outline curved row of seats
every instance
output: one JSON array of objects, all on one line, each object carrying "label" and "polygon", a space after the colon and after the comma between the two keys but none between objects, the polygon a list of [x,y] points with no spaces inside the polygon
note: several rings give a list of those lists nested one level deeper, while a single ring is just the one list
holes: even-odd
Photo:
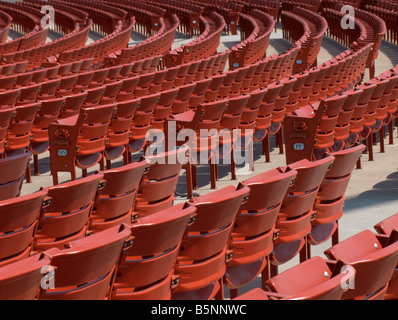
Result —
[{"label": "curved row of seats", "polygon": [[8,39],[8,34],[11,27],[12,20],[13,20],[11,16],[5,12],[0,10],[0,43],[3,43],[7,41]]},{"label": "curved row of seats", "polygon": [[179,48],[169,51],[165,56],[165,63],[167,67],[171,67],[188,62],[200,60],[217,53],[217,49],[220,43],[221,35],[225,27],[225,21],[221,15],[215,12],[206,17],[200,16],[199,19],[198,25],[200,25],[200,35],[193,40]]},{"label": "curved row of seats", "polygon": [[181,22],[179,26],[178,31],[188,35],[191,37],[200,33],[199,18],[203,12],[203,7],[193,4],[186,2],[182,2],[174,0],[167,0],[169,1],[159,3],[159,2],[150,0],[142,2],[148,3],[162,8],[166,10],[168,14],[174,14],[178,16]]},{"label": "curved row of seats", "polygon": [[[273,119],[275,123],[279,124],[277,123],[281,124],[279,123],[283,122],[281,120],[283,120],[283,118],[279,120],[281,121],[277,122],[277,121],[276,117],[273,118],[275,119]],[[283,109],[281,109],[282,112],[280,113],[284,113]],[[289,94],[290,93],[287,93],[287,97]],[[290,83],[292,83],[291,80]],[[261,129],[263,129],[262,127]],[[271,106],[272,108],[272,105]]]},{"label": "curved row of seats", "polygon": [[61,38],[52,41],[33,48],[6,54],[2,56],[6,63],[15,63],[23,60],[28,61],[28,70],[39,68],[43,62],[54,61],[56,56],[60,52],[74,48],[78,48],[85,45],[87,41],[89,32],[93,23],[91,19],[89,19],[86,25],[76,25],[75,29],[70,33]]},{"label": "curved row of seats", "polygon": [[[284,109],[279,109],[281,110],[280,112],[282,116],[283,117],[279,119],[279,122],[277,118],[278,117],[274,117],[273,122],[277,124],[279,124],[279,128],[283,119]],[[258,128],[256,129],[260,129],[256,131],[264,130],[263,129],[265,128]],[[288,97],[290,93],[289,92],[286,94],[284,94]],[[274,115],[276,114],[274,109]],[[277,70],[275,67],[274,70]],[[288,82],[291,83],[292,83],[292,81]],[[252,70],[254,70],[253,67]],[[272,105],[271,106],[272,108]]]},{"label": "curved row of seats", "polygon": [[264,58],[266,54],[266,50],[268,49],[269,41],[271,33],[275,26],[275,22],[269,15],[255,9],[248,15],[243,13],[239,14],[239,22],[242,42],[230,49],[231,53],[229,59],[229,69],[232,70],[236,68],[252,64]]},{"label": "curved row of seats", "polygon": [[[141,161],[52,187],[45,188],[31,194],[11,199],[0,201],[0,209],[8,213],[10,218],[1,225],[6,231],[16,230],[1,237],[0,241],[7,244],[7,250],[3,251],[0,272],[2,298],[49,299],[224,299],[224,285],[231,290],[231,297],[237,297],[239,288],[253,281],[262,274],[262,288],[284,294],[284,298],[317,285],[314,273],[308,276],[306,283],[288,288],[278,287],[277,283],[292,273],[318,272],[328,266],[328,273],[323,281],[330,282],[344,272],[343,266],[351,266],[350,280],[355,277],[355,287],[341,287],[341,282],[332,284],[332,288],[340,286],[341,292],[329,295],[333,289],[318,288],[328,299],[383,299],[387,293],[392,294],[397,291],[390,281],[398,261],[396,230],[378,237],[366,230],[342,242],[338,241],[338,220],[343,213],[344,194],[357,160],[365,146],[359,145],[353,148],[330,154],[317,161],[302,160],[284,167],[270,170],[233,186],[226,187],[190,201],[184,204],[172,205],[172,199],[181,166],[187,158],[188,148],[146,158]],[[19,271],[21,265],[30,270],[42,257],[48,257],[47,268],[56,267],[56,281],[53,287],[43,286],[39,269],[33,270],[32,279],[9,290],[9,283],[17,281],[27,270]],[[318,257],[311,258],[310,247],[331,239],[333,246],[324,252],[331,261],[326,264]],[[301,259],[301,264],[278,275],[277,267],[299,254]],[[64,254],[77,263],[84,280],[68,276],[73,269],[63,269],[70,265]],[[256,296],[277,298],[277,294],[258,292],[258,289],[239,297],[246,298]],[[101,263],[101,271],[91,269],[90,262],[102,256],[110,263]],[[302,293],[302,299],[317,298],[317,294]],[[24,171],[29,156],[25,156],[18,172]],[[124,233],[119,246],[113,246],[119,233]],[[356,246],[362,255],[352,255],[352,246]],[[151,200],[158,207],[154,210]],[[117,277],[111,282],[113,273]]]},{"label": "curved row of seats", "polygon": [[[120,0],[110,2],[114,6],[120,8],[128,12],[128,18],[135,17],[136,21],[136,25],[141,27],[135,31],[149,36],[156,32],[161,28],[161,24],[159,22],[159,18],[166,18],[166,10],[160,7],[147,3],[132,1]],[[105,1],[105,3],[109,3],[109,0]]]},{"label": "curved row of seats", "polygon": [[93,58],[93,64],[98,66],[104,63],[104,58],[113,53],[126,48],[130,40],[131,36],[131,32],[135,23],[134,17],[128,23],[124,23],[119,20],[114,31],[108,35],[103,38],[81,48],[77,48],[73,50],[66,50],[59,54],[57,61],[62,64],[63,63],[78,61],[90,58]]},{"label": "curved row of seats", "polygon": [[109,54],[104,60],[104,66],[106,67],[112,65],[118,65],[141,60],[152,56],[163,55],[169,51],[174,40],[174,36],[180,22],[176,15],[173,15],[169,18],[159,18],[158,22],[160,26],[156,33],[148,37],[148,38],[136,45],[119,50]]},{"label": "curved row of seats", "polygon": [[[170,172],[161,166],[147,175],[148,185],[143,186],[137,200],[141,197],[140,208],[135,209],[149,215],[130,223],[133,212],[111,217],[115,210],[104,209],[101,214],[92,212],[90,217],[94,219],[90,228],[94,229],[102,224],[108,225],[126,223],[128,227],[122,225],[100,236],[85,237],[87,229],[76,231],[75,236],[83,238],[68,245],[72,249],[91,245],[98,249],[95,254],[106,251],[109,269],[92,277],[104,277],[87,287],[96,291],[97,295],[90,298],[143,299],[166,298],[180,299],[193,298],[223,298],[223,286],[232,289],[231,296],[237,296],[236,290],[262,273],[265,281],[270,279],[265,288],[270,291],[270,284],[276,281],[277,266],[300,253],[303,262],[310,260],[310,246],[333,237],[333,244],[345,248],[343,243],[338,243],[336,219],[341,217],[344,191],[351,172],[365,146],[351,143],[336,147],[335,141],[340,139],[345,142],[347,131],[355,128],[351,124],[355,119],[360,125],[366,122],[352,115],[364,112],[367,126],[373,127],[375,116],[382,122],[387,115],[384,111],[396,109],[395,72],[386,72],[380,79],[374,78],[361,88],[356,88],[362,80],[368,55],[374,42],[370,40],[365,46],[347,51],[327,63],[294,75],[292,69],[300,46],[294,46],[287,52],[255,61],[247,66],[224,72],[226,60],[230,55],[229,51],[201,59],[195,59],[187,63],[149,73],[138,67],[139,77],[132,77],[131,70],[128,74],[131,81],[126,81],[126,89],[130,92],[123,92],[121,80],[117,75],[122,70],[117,63],[112,70],[113,76],[108,77],[112,68],[89,70],[86,83],[73,84],[57,99],[52,99],[58,110],[66,100],[63,96],[84,96],[83,109],[72,111],[77,115],[57,120],[50,130],[52,138],[52,159],[68,155],[72,152],[64,146],[76,138],[76,130],[71,130],[74,125],[83,123],[83,141],[71,145],[82,153],[79,161],[82,168],[86,169],[89,163],[98,163],[97,152],[87,153],[101,149],[106,143],[110,148],[108,161],[116,155],[121,155],[118,140],[121,136],[136,139],[129,147],[134,151],[142,149],[143,132],[149,128],[148,122],[154,127],[161,128],[163,122],[176,122],[187,127],[200,128],[200,122],[206,122],[207,109],[218,116],[210,120],[216,129],[225,128],[231,132],[237,128],[255,128],[257,141],[265,140],[263,131],[277,133],[284,129],[287,148],[288,142],[286,128],[307,129],[300,120],[313,117],[307,115],[314,113],[317,121],[313,131],[316,135],[309,140],[316,152],[306,156],[300,155],[299,159],[310,157],[306,160],[289,159],[286,167],[264,173],[251,181],[219,190],[206,196],[192,199],[188,204],[171,207],[174,187],[168,185],[165,193],[161,192],[161,180],[177,183],[179,172],[174,171],[167,177],[160,178],[160,173]],[[369,258],[379,260],[377,267],[389,268],[383,279],[372,279],[355,260],[347,256],[341,258],[355,266],[349,277],[356,275],[357,282],[371,284],[367,289],[346,290],[344,298],[358,298],[370,294],[369,298],[384,298],[397,258],[395,235],[393,233],[390,242],[379,240],[377,249],[384,248]],[[39,241],[47,249],[40,259],[42,263],[64,270],[60,262],[63,258],[63,250],[52,249],[53,242],[65,235],[56,233],[65,226],[60,222],[60,229],[43,221],[41,228],[36,229]],[[252,197],[251,182],[256,185],[275,175],[287,175],[285,182],[286,192],[279,197],[283,207],[257,196]],[[104,176],[100,173],[70,182],[71,185],[104,190]],[[35,212],[49,210],[48,218],[60,217],[59,221],[72,215],[55,213],[50,210],[51,203],[47,197],[50,188],[57,189],[58,182],[54,180],[54,186],[34,195],[44,199],[38,201],[43,208]],[[42,290],[40,298],[82,298],[86,291],[80,287],[63,296],[58,295],[62,285],[58,283],[54,292]],[[132,130],[128,127],[119,138],[120,127],[117,123],[118,117],[141,118],[146,124]],[[192,163],[184,149],[179,149],[184,160],[183,166],[187,172],[187,181],[194,187],[196,163]],[[328,271],[327,281],[335,284],[345,275],[339,270],[344,262],[335,263],[336,268],[329,264],[329,269],[321,268],[322,272]],[[166,232],[165,236],[170,242],[159,237],[159,242],[154,241],[152,227],[142,228],[141,222],[147,225],[160,223]],[[153,255],[150,260],[162,266],[162,271],[157,267],[153,274],[148,272],[146,256],[166,251],[171,254],[154,259]],[[209,222],[204,216],[210,212],[212,200],[218,213],[223,203],[223,221]],[[128,239],[122,252],[116,248],[103,250],[107,238],[119,237],[118,248]],[[338,201],[326,192],[322,194],[319,187],[327,172],[329,172],[326,188],[339,193]],[[350,165],[335,165],[337,154],[352,155]],[[210,229],[220,231],[213,233],[224,238],[209,248],[210,237],[205,236]],[[37,297],[41,277],[36,270],[32,297]],[[263,219],[264,208],[272,210],[273,222],[263,220],[262,226],[257,219]],[[128,193],[130,202],[136,192],[113,190],[100,201],[119,193]],[[178,216],[182,227],[177,232],[170,229],[176,227],[169,215]],[[308,201],[308,207],[298,214],[296,201]],[[75,163],[51,161],[51,166],[74,167]],[[217,166],[211,166],[212,184],[214,189],[217,175]],[[333,250],[328,250],[328,255],[337,261],[341,256]],[[37,95],[30,107],[37,109],[48,101],[36,103]],[[150,67],[154,71],[159,67],[160,55]],[[90,141],[95,130],[102,135],[97,141]],[[142,248],[141,244],[148,244],[148,236],[155,249]],[[254,227],[245,226],[246,219],[254,218]],[[89,270],[82,268],[86,280],[91,282]],[[137,162],[122,167],[133,166],[140,167],[141,173],[146,169]],[[301,174],[297,173],[313,170],[319,170],[319,174]],[[106,281],[112,278],[117,269],[119,273],[114,283]],[[57,117],[53,112],[50,118],[43,120],[53,123]],[[89,125],[92,119],[103,122],[98,126]],[[40,236],[40,232],[51,234],[52,240]],[[11,117],[16,114],[14,109],[4,109]],[[328,155],[333,147],[340,150],[332,156]],[[99,290],[99,286],[108,288],[113,286],[113,291]],[[293,293],[280,291],[282,297],[288,297]],[[123,104],[117,100],[121,96],[128,97]],[[22,181],[26,162],[18,181],[16,185]],[[35,254],[30,261],[36,263],[39,257]],[[365,133],[363,127],[354,140]],[[173,112],[173,104],[179,105],[180,109]],[[74,212],[63,204],[60,209]],[[112,88],[112,94],[105,94],[106,88]],[[115,178],[119,187],[122,187],[121,179]],[[261,207],[257,204],[259,200],[267,202]],[[5,268],[5,278],[11,269],[19,268]],[[228,137],[223,137],[222,142],[228,144]],[[10,154],[5,160],[11,161],[14,157]],[[155,288],[150,287],[151,281],[156,281]],[[83,284],[68,282],[65,286]],[[145,259],[145,267],[137,262]],[[32,223],[29,232],[38,225]],[[170,231],[175,235],[175,239],[170,239]],[[160,104],[161,95],[167,100]],[[293,125],[289,126],[289,119],[294,119]],[[9,224],[6,229],[6,236],[11,228]],[[232,237],[228,239],[227,234],[232,230]],[[188,189],[188,195],[192,198],[192,190]],[[253,211],[259,210],[259,215],[253,215]],[[290,248],[288,257],[283,254]],[[87,58],[89,67],[93,60]],[[104,164],[101,164],[101,172],[105,170]],[[167,75],[171,75],[167,81],[163,82]],[[373,241],[368,233],[366,239]],[[363,237],[358,242],[365,244]],[[241,270],[252,270],[248,274]],[[31,156],[28,151],[23,157]],[[79,92],[70,94],[76,88]],[[300,262],[299,268],[306,268]],[[181,5],[181,11],[185,10],[185,6]],[[34,86],[37,94],[39,86]],[[283,141],[279,141],[279,146],[283,146]],[[104,239],[102,245],[98,238]],[[333,278],[338,272],[340,277]],[[61,77],[66,82],[68,77]],[[41,82],[40,87],[48,82]],[[116,109],[121,114],[114,114]],[[128,238],[131,234],[136,239]],[[273,291],[278,291],[276,284]],[[114,127],[109,131],[113,121]],[[310,100],[313,106],[307,105]],[[342,186],[336,186],[341,181]],[[86,215],[89,210],[83,210]]]},{"label": "curved row of seats", "polygon": [[53,0],[48,3],[57,3],[65,5],[68,4],[77,9],[87,12],[93,21],[93,25],[92,30],[103,35],[107,35],[112,33],[117,25],[119,20],[125,21],[127,14],[127,12],[119,8],[102,4],[95,2],[88,2],[83,0],[74,2],[71,4],[62,0]]},{"label": "curved row of seats", "polygon": [[13,17],[11,27],[18,32],[22,33],[24,36],[18,38],[14,40],[8,42],[4,42],[0,44],[1,52],[2,56],[4,54],[16,52],[28,48],[44,44],[46,40],[47,34],[47,30],[41,28],[40,24],[40,20],[37,16],[27,12],[18,9],[18,6],[12,7],[14,6],[5,5],[2,3],[0,7],[1,10]]},{"label": "curved row of seats", "polygon": [[239,13],[241,12],[242,6],[231,1],[219,0],[212,1],[210,0],[202,0],[198,1],[192,0],[188,0],[188,2],[194,4],[204,7],[202,15],[208,15],[212,12],[216,12],[220,14],[224,19],[226,24],[224,32],[229,33],[233,35],[237,35],[237,29],[239,17]]},{"label": "curved row of seats", "polygon": [[281,10],[284,11],[289,11],[298,6],[299,7],[303,7],[315,13],[318,13],[321,7],[322,1],[323,0],[282,0],[281,3]]}]

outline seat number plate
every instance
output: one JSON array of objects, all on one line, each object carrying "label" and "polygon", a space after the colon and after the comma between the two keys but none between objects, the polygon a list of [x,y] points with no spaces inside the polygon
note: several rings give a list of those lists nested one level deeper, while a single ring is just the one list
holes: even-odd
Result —
[{"label": "seat number plate", "polygon": [[68,153],[66,149],[59,149],[58,152],[58,156],[59,156],[63,157],[67,155],[67,153]]},{"label": "seat number plate", "polygon": [[295,143],[294,146],[294,150],[298,151],[303,150],[304,150],[304,144],[302,143]]}]

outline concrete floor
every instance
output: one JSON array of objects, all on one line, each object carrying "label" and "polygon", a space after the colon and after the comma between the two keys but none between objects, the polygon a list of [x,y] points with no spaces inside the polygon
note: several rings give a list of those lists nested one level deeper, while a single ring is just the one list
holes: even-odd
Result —
[{"label": "concrete floor", "polygon": [[[398,137],[396,143],[389,146],[386,138],[386,153],[378,153],[378,146],[375,146],[374,161],[368,161],[366,153],[362,157],[362,169],[354,171],[346,193],[346,198],[343,216],[340,220],[340,240],[343,240],[365,229],[373,230],[373,226],[378,222],[398,212]],[[266,163],[259,144],[254,144],[255,171],[248,174],[239,174],[237,182],[230,179],[229,165],[219,165],[219,180],[216,185],[218,189],[231,184],[236,185],[240,181],[285,164],[285,154],[279,154],[279,150],[275,148],[275,140],[271,138],[271,163]],[[49,152],[40,155],[40,176],[32,176],[32,183],[23,183],[22,194],[28,194],[38,190],[42,186],[49,186],[53,184],[49,169]],[[397,46],[383,41],[381,45],[379,57],[376,62],[376,75],[382,73],[398,63],[398,53]],[[344,47],[330,39],[325,38],[322,43],[322,48],[318,59],[319,63],[329,60],[332,56],[344,51]],[[267,54],[283,52],[290,45],[282,39],[280,27],[277,32],[273,32]],[[208,166],[198,167],[199,189],[196,193],[203,195],[212,191],[210,187]],[[219,52],[240,42],[240,36],[222,36],[222,42],[219,48]],[[332,245],[328,242],[312,248],[312,255],[323,255],[323,251]],[[178,193],[185,193],[185,172],[182,172],[180,181],[177,189]],[[280,267],[280,272],[298,263],[298,257]],[[240,292],[244,292],[259,285],[260,279],[243,288]],[[187,39],[180,35],[176,40],[174,47],[186,43]],[[69,174],[60,174],[60,182],[70,180]],[[186,198],[176,196],[176,203],[187,201]],[[89,43],[98,37],[94,33],[90,33],[90,39]],[[132,41],[137,41],[139,37],[132,35]],[[113,166],[119,166],[122,162],[116,162]],[[94,167],[91,171],[100,169],[98,167]],[[394,134],[395,138],[397,134],[396,128]],[[10,31],[10,36],[14,35]]]}]

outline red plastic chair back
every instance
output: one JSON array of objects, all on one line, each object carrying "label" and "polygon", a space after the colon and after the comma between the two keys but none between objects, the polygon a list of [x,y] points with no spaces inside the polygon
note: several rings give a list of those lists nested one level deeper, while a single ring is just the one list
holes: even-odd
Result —
[{"label": "red plastic chair back", "polygon": [[277,265],[293,258],[303,247],[305,243],[305,237],[311,232],[311,219],[313,219],[313,205],[320,186],[327,172],[331,167],[335,157],[330,156],[325,158],[312,162],[305,159],[291,164],[287,168],[297,171],[297,176],[293,185],[291,185],[283,201],[277,221],[276,226],[279,232],[278,238],[274,241],[275,247],[273,254],[273,263]]},{"label": "red plastic chair back", "polygon": [[50,259],[46,256],[41,254],[37,254],[0,268],[0,300],[33,300],[38,298],[43,280],[45,274],[48,266],[50,266]]},{"label": "red plastic chair back", "polygon": [[32,132],[33,127],[37,112],[40,106],[40,103],[34,103],[32,104],[28,104],[15,107],[15,112],[7,132],[7,136],[6,141],[7,146],[5,152],[7,155],[11,155],[15,152],[26,151],[28,147],[29,149]]},{"label": "red plastic chair back", "polygon": [[30,149],[35,153],[41,153],[47,150],[49,146],[48,129],[48,125],[56,121],[59,115],[61,109],[65,102],[65,98],[52,98],[54,99],[41,101],[41,104],[37,111],[32,130],[32,137],[30,145]]},{"label": "red plastic chair back", "polygon": [[65,103],[62,108],[60,112],[59,118],[61,119],[73,116],[79,114],[81,107],[82,107],[87,95],[87,91],[86,93],[85,91],[80,93],[71,95],[65,97]]},{"label": "red plastic chair back", "polygon": [[47,188],[48,195],[51,199],[50,205],[43,209],[42,214],[36,234],[35,245],[35,250],[42,251],[54,247],[62,249],[67,242],[77,239],[85,237],[90,216],[98,189],[102,187],[103,177],[103,173],[99,173],[73,181],[68,182]]},{"label": "red plastic chair back", "polygon": [[21,191],[22,185],[26,170],[32,157],[32,154],[29,150],[28,152],[6,158],[0,159],[0,200],[8,199],[19,196]]},{"label": "red plastic chair back", "polygon": [[173,274],[176,260],[184,233],[188,225],[193,222],[196,209],[193,205],[187,204],[179,204],[146,217],[140,218],[131,225],[131,231],[134,241],[131,247],[124,249],[122,258],[119,266],[112,296],[112,299],[121,300],[132,299],[136,300],[165,299],[170,299],[171,293],[171,287],[176,285],[175,278]]},{"label": "red plastic chair back", "polygon": [[31,251],[35,234],[43,203],[47,195],[47,190],[42,190],[31,194],[6,200],[2,200],[0,203],[0,235],[0,267],[30,256]]},{"label": "red plastic chair back", "polygon": [[118,168],[106,170],[104,172],[105,186],[98,193],[94,204],[93,211],[90,217],[90,231],[97,232],[112,227],[119,224],[125,223],[129,225],[134,217],[135,213],[133,211],[137,193],[143,174],[148,170],[149,164],[145,161],[131,163]]},{"label": "red plastic chair back", "polygon": [[137,109],[139,108],[140,99],[134,99],[117,103],[110,125],[108,129],[107,137],[107,141],[105,151],[105,157],[109,160],[115,159],[120,157],[126,151],[130,136],[131,132],[130,130],[133,119]]},{"label": "red plastic chair back", "polygon": [[341,260],[355,268],[357,273],[355,279],[355,283],[354,287],[343,295],[343,299],[359,299],[374,300],[383,299],[387,289],[390,280],[397,265],[398,259],[398,237],[396,232],[392,233],[388,242],[382,245],[377,236],[369,230],[365,230],[335,245],[324,252],[329,259],[336,260]]},{"label": "red plastic chair back", "polygon": [[226,264],[231,258],[230,252],[227,249],[234,220],[239,212],[241,206],[246,200],[250,190],[248,187],[241,185],[237,188],[233,186],[229,186],[200,197],[195,198],[190,201],[197,209],[197,216],[193,225],[188,227],[186,232],[183,238],[176,268],[176,274],[180,276],[179,284],[173,292],[172,299],[185,299],[189,298],[206,299],[212,299],[217,293],[220,288],[219,280],[223,278],[226,268]]},{"label": "red plastic chair back", "polygon": [[325,260],[318,256],[314,257],[295,266],[287,270],[280,274],[273,277],[265,282],[265,287],[271,292],[270,297],[273,293],[282,294],[282,300],[340,300],[345,291],[349,290],[346,283],[354,280],[356,273],[354,268],[348,268],[336,274],[330,269]]},{"label": "red plastic chair back", "polygon": [[311,244],[317,244],[325,241],[330,238],[338,228],[337,221],[343,214],[343,207],[345,199],[345,195],[351,176],[352,172],[355,168],[357,162],[365,148],[365,146],[361,144],[356,146],[328,154],[335,158],[331,169],[326,173],[324,181],[321,183],[314,206],[315,217],[312,221],[312,227],[308,239]]},{"label": "red plastic chair back", "polygon": [[150,128],[151,121],[155,110],[158,104],[160,97],[160,92],[155,94],[149,95],[141,97],[140,103],[132,122],[131,131],[132,134],[130,138],[129,147],[130,152],[137,152],[141,150],[145,146],[147,142],[145,139],[148,132]]},{"label": "red plastic chair back", "polygon": [[12,120],[12,118],[15,112],[15,108],[3,108],[5,109],[0,109],[0,155],[4,154],[5,149],[5,145],[7,133],[9,126]]},{"label": "red plastic chair back", "polygon": [[145,173],[140,185],[136,202],[135,211],[138,215],[139,218],[167,208],[173,204],[174,196],[179,178],[182,165],[187,163],[189,154],[187,146],[176,150],[152,156],[149,156],[145,158],[150,165],[149,170]]},{"label": "red plastic chair back", "polygon": [[232,288],[238,288],[247,283],[255,279],[262,270],[266,267],[267,263],[266,257],[273,251],[273,241],[275,230],[275,225],[282,202],[290,185],[298,173],[294,170],[283,173],[274,169],[243,181],[242,184],[250,188],[249,196],[235,220],[229,245],[229,249],[233,251],[232,259],[227,265],[227,272],[225,278],[227,287]]},{"label": "red plastic chair back", "polygon": [[88,237],[70,242],[65,245],[66,248],[62,250],[55,248],[47,250],[44,254],[48,255],[51,260],[51,266],[55,269],[54,274],[54,288],[42,289],[40,296],[40,300],[102,300],[109,299],[113,281],[123,248],[129,240],[131,236],[131,232],[127,225],[119,225]]}]

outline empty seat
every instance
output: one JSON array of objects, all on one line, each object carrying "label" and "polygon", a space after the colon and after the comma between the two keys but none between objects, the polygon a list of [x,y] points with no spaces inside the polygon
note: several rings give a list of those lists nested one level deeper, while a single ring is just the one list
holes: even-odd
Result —
[{"label": "empty seat", "polygon": [[6,158],[0,159],[0,200],[8,199],[19,196],[21,191],[23,180],[30,161],[32,157],[32,154],[29,150],[28,152]]},{"label": "empty seat", "polygon": [[356,269],[355,283],[354,288],[344,293],[342,299],[347,300],[383,300],[387,290],[388,286],[398,262],[398,241],[397,233],[393,232],[390,236],[386,236],[375,234],[369,230],[364,230],[345,240],[344,240],[325,251],[324,254],[331,260],[340,260]]},{"label": "empty seat", "polygon": [[220,122],[219,128],[218,151],[216,148],[215,152],[220,159],[230,156],[231,177],[234,181],[236,178],[235,149],[234,147],[241,138],[239,129],[240,120],[243,113],[249,101],[251,96],[248,94],[243,94],[243,95],[235,97],[228,99],[228,103],[226,109],[223,114],[222,118]]},{"label": "empty seat", "polygon": [[246,201],[250,190],[247,186],[240,185],[237,187],[229,186],[200,197],[192,199],[190,202],[196,207],[196,214],[195,223],[188,227],[181,244],[181,248],[178,255],[175,274],[180,276],[179,283],[172,293],[172,299],[177,300],[186,300],[223,299],[223,280],[226,270],[226,264],[231,260],[233,252],[228,249],[228,245],[231,231],[236,217],[242,204]]},{"label": "empty seat", "polygon": [[78,76],[76,75],[71,75],[63,77],[60,80],[59,86],[56,92],[56,96],[61,97],[69,95],[73,93],[73,90]]},{"label": "empty seat", "polygon": [[122,251],[131,241],[131,232],[127,225],[119,225],[82,239],[72,241],[66,244],[66,249],[52,248],[43,253],[49,256],[51,261],[51,267],[54,268],[54,287],[41,289],[40,300],[104,300],[110,298],[110,292]]},{"label": "empty seat", "polygon": [[355,278],[356,272],[354,268],[349,268],[342,263],[336,264],[332,264],[318,256],[316,256],[306,261],[294,266],[280,274],[273,277],[264,283],[264,290],[257,288],[251,290],[237,297],[235,300],[340,300],[345,292],[350,290],[350,285],[355,282]]},{"label": "empty seat", "polygon": [[[398,230],[398,214],[395,214],[381,221],[374,226],[375,230],[379,233],[387,236],[391,235],[394,230]],[[385,297],[384,296],[385,300],[396,300],[398,296],[398,264],[395,269],[391,279],[389,283]]]},{"label": "empty seat", "polygon": [[131,133],[130,140],[128,144],[129,152],[133,153],[137,152],[141,150],[146,146],[148,142],[146,139],[147,134],[151,127],[151,123],[153,115],[157,105],[160,98],[160,92],[155,94],[149,95],[141,97],[140,100],[139,106],[136,111],[132,122],[131,129]]},{"label": "empty seat", "polygon": [[77,94],[73,94],[65,97],[65,103],[62,107],[59,116],[60,119],[66,118],[75,115],[79,114],[80,110],[83,105],[87,95],[87,94],[86,90],[82,92]]},{"label": "empty seat", "polygon": [[[180,131],[184,129],[190,129],[196,132],[196,137],[192,138],[186,134],[176,141],[181,145],[188,143],[191,150],[189,163],[186,165],[189,167],[187,173],[191,172],[192,176],[186,179],[192,181],[192,185],[187,183],[187,189],[188,197],[192,199],[193,193],[193,188],[197,188],[196,173],[196,167],[194,166],[209,164],[211,177],[210,181],[212,190],[216,188],[216,165],[217,167],[216,151],[218,147],[218,131],[222,116],[229,101],[225,99],[199,105],[196,110],[191,110],[178,114],[167,120],[166,140],[169,137],[177,136]],[[175,127],[170,123],[175,121]]]},{"label": "empty seat", "polygon": [[6,144],[5,151],[5,155],[9,156],[23,152],[26,152],[29,148],[31,140],[32,132],[33,127],[37,112],[40,107],[41,103],[31,103],[33,104],[20,105],[15,107],[14,113],[10,124],[7,131]]},{"label": "empty seat", "polygon": [[148,216],[137,219],[130,227],[134,241],[132,245],[124,249],[113,288],[112,297],[113,300],[167,300],[171,298],[171,290],[178,285],[178,276],[174,275],[175,266],[182,239],[187,227],[194,222],[196,208],[192,205],[188,204],[179,204],[172,207],[160,211]]},{"label": "empty seat", "polygon": [[16,105],[22,105],[35,103],[39,93],[41,89],[41,84],[35,84],[20,88],[20,94],[16,102]]},{"label": "empty seat", "polygon": [[324,242],[332,236],[332,245],[337,244],[339,240],[338,220],[342,217],[346,191],[354,169],[362,153],[365,149],[365,145],[359,144],[350,148],[335,152],[327,153],[335,158],[331,169],[326,173],[324,181],[321,184],[314,205],[314,217],[311,222],[311,231],[307,236],[308,244],[308,254],[310,257],[310,245],[316,245]]},{"label": "empty seat", "polygon": [[0,155],[3,155],[5,151],[6,141],[7,132],[12,120],[12,118],[15,113],[15,109],[13,108],[3,108],[5,109],[0,109]]},{"label": "empty seat", "polygon": [[273,249],[273,243],[274,235],[277,231],[275,228],[277,217],[284,198],[290,185],[294,183],[297,173],[294,169],[283,173],[276,169],[274,169],[240,182],[251,189],[247,201],[242,205],[240,213],[237,216],[234,223],[229,244],[229,249],[233,251],[232,258],[227,265],[227,271],[224,278],[226,286],[231,289],[231,298],[237,296],[239,288],[254,280],[261,272],[263,279],[269,279],[269,256]]},{"label": "empty seat", "polygon": [[19,87],[18,89],[8,90],[9,91],[0,92],[0,107],[3,108],[11,107],[15,106],[19,97],[21,93],[21,89]]},{"label": "empty seat", "polygon": [[172,106],[177,95],[179,90],[178,88],[172,88],[172,89],[161,91],[160,94],[158,103],[154,111],[153,116],[151,122],[152,128],[153,130],[158,129],[156,130],[164,131],[164,123],[167,118],[171,115]]},{"label": "empty seat", "polygon": [[103,173],[97,173],[84,178],[67,182],[46,188],[51,201],[49,205],[43,208],[35,238],[34,250],[43,251],[55,247],[60,249],[64,248],[64,245],[71,241],[85,237],[89,223],[89,219],[94,203],[98,189],[103,188]]},{"label": "empty seat", "polygon": [[148,170],[149,164],[145,161],[135,162],[113,169],[108,169],[103,172],[106,183],[104,187],[98,192],[90,219],[90,223],[89,230],[96,233],[102,230],[124,223],[129,225],[135,216],[134,209],[135,202],[139,186],[144,173]]},{"label": "empty seat", "polygon": [[34,238],[42,208],[44,206],[48,204],[47,200],[45,201],[47,194],[47,190],[44,189],[34,193],[22,196],[0,201],[0,267],[17,261],[29,257],[32,251]]},{"label": "empty seat", "polygon": [[277,274],[277,266],[290,260],[300,252],[300,260],[305,261],[308,257],[306,250],[306,239],[311,230],[311,220],[314,218],[313,211],[314,202],[320,186],[327,172],[331,167],[334,160],[334,156],[329,156],[322,159],[312,162],[306,159],[298,161],[279,170],[283,172],[293,169],[298,172],[294,183],[289,187],[282,204],[276,223],[276,227],[279,231],[278,237],[274,241],[274,249],[271,256],[271,276]]},{"label": "empty seat", "polygon": [[50,258],[45,255],[37,254],[0,268],[0,300],[33,300],[39,297],[41,287],[44,282],[43,277],[47,275],[46,273],[50,264]]},{"label": "empty seat", "polygon": [[55,79],[53,80],[49,80],[41,83],[40,91],[38,92],[37,99],[38,101],[54,98],[58,90],[60,83],[61,79]]},{"label": "empty seat", "polygon": [[135,99],[123,101],[116,104],[113,116],[110,125],[108,129],[106,145],[104,153],[107,168],[110,169],[111,167],[111,161],[123,156],[125,164],[128,163],[129,155],[128,145],[131,133],[131,128],[133,119],[138,108],[141,100],[139,99]]},{"label": "empty seat", "polygon": [[146,161],[150,164],[149,170],[144,175],[139,188],[134,211],[136,212],[138,218],[149,215],[156,212],[167,208],[173,205],[176,190],[182,166],[187,163],[189,155],[189,150],[186,146],[178,149],[146,157]]}]

